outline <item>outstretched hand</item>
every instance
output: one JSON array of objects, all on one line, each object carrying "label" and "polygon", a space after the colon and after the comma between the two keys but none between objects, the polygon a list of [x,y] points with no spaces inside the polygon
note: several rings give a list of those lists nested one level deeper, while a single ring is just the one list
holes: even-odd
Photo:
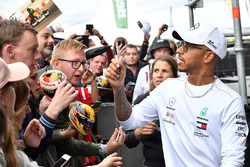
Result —
[{"label": "outstretched hand", "polygon": [[82,77],[81,81],[83,86],[85,86],[91,84],[93,82],[97,82],[95,81],[96,75],[90,70],[92,69],[89,69],[85,71]]},{"label": "outstretched hand", "polygon": [[146,33],[144,35],[144,40],[145,42],[149,42],[150,36],[150,34]]},{"label": "outstretched hand", "polygon": [[114,152],[118,150],[124,143],[125,138],[125,134],[122,129],[121,126],[118,130],[118,128],[115,128],[115,130],[113,134],[109,140],[107,144],[107,151],[109,154]]},{"label": "outstretched hand", "polygon": [[159,28],[157,36],[157,39],[160,39],[160,36],[166,31],[168,30],[164,28],[164,25],[166,24],[162,24]]},{"label": "outstretched hand", "polygon": [[125,45],[123,46],[122,42],[119,46],[118,43],[118,41],[115,45],[118,57],[123,57],[125,55],[126,51],[126,49],[127,45]]},{"label": "outstretched hand", "polygon": [[64,130],[62,130],[58,133],[60,133],[60,136],[65,137],[70,137],[74,136],[77,132],[77,131],[74,127],[70,126],[68,126],[68,128]]},{"label": "outstretched hand", "polygon": [[78,94],[78,90],[77,92],[74,87],[69,83],[66,81],[64,81],[58,85],[56,92],[51,102],[51,103],[46,111],[46,113],[50,118],[55,119],[56,119],[60,112],[61,112],[67,107],[68,107],[71,102],[75,99]]},{"label": "outstretched hand", "polygon": [[50,100],[47,96],[43,96],[43,97],[40,102],[39,107],[39,111],[41,115],[45,110],[47,110],[48,107],[51,103],[51,98]]},{"label": "outstretched hand", "polygon": [[30,147],[35,148],[39,146],[41,141],[46,135],[45,129],[37,119],[32,119],[29,123],[24,133],[24,135],[23,139],[26,145]]},{"label": "outstretched hand", "polygon": [[147,123],[144,127],[140,128],[137,128],[134,133],[135,136],[137,140],[140,140],[141,136],[144,135],[150,135],[156,131],[158,126],[157,125],[157,124],[153,122],[151,122]]},{"label": "outstretched hand", "polygon": [[117,62],[117,59],[112,59],[112,61],[106,71],[105,76],[106,77],[108,81],[111,85],[113,89],[120,89],[123,85],[124,87],[124,82],[126,70],[126,68],[123,62],[123,57],[119,57]]}]

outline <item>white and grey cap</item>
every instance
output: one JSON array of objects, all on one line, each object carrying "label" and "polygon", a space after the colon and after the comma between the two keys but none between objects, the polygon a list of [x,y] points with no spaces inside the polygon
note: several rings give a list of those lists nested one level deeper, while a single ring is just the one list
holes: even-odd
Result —
[{"label": "white and grey cap", "polygon": [[204,45],[214,52],[217,55],[222,59],[226,56],[227,50],[227,44],[226,39],[223,33],[216,27],[212,25],[205,23],[198,23],[192,28],[186,31],[181,30],[175,31],[175,29],[172,33],[172,35],[175,39],[179,40],[183,40],[190,43],[200,45]]}]

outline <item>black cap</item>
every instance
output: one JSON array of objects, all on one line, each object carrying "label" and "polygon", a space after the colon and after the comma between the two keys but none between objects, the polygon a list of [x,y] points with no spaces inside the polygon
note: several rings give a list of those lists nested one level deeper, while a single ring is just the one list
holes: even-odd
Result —
[{"label": "black cap", "polygon": [[87,60],[95,57],[96,56],[100,55],[108,50],[111,46],[112,45],[103,45],[105,46],[100,46],[96,47],[96,46],[89,48],[86,50],[86,58]]},{"label": "black cap", "polygon": [[152,47],[151,48],[150,53],[153,57],[153,54],[152,54],[154,50],[161,48],[168,48],[170,51],[170,55],[172,55],[174,53],[171,47],[170,48],[170,44],[168,40],[164,39],[158,39],[157,41],[153,43]]}]

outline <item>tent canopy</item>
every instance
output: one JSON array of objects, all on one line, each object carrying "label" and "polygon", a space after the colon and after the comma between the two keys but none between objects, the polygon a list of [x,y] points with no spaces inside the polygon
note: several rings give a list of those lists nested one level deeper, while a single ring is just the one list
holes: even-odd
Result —
[{"label": "tent canopy", "polygon": [[[189,28],[189,16],[187,4],[188,0],[158,0],[157,3],[155,1],[135,0],[127,0],[128,25],[128,29],[124,29],[116,28],[115,19],[112,1],[92,0],[54,0],[54,1],[63,14],[50,24],[60,23],[65,29],[65,34],[57,34],[60,36],[67,36],[73,33],[82,34],[85,30],[85,24],[93,24],[96,29],[98,29],[108,42],[109,44],[113,44],[114,39],[118,36],[122,36],[128,39],[128,43],[141,44],[143,40],[143,33],[137,25],[137,21],[145,21],[151,24],[151,41],[155,36],[159,27],[163,24],[169,24],[169,30],[161,36],[164,38],[172,38],[171,33],[175,26],[176,27]],[[195,9],[194,12],[194,17],[195,23],[207,21],[212,23],[222,28],[226,32],[233,32],[233,23],[231,11],[230,0],[208,0],[210,1],[203,0],[204,7]],[[1,2],[0,10],[4,10],[7,16],[8,16],[25,3],[26,1],[13,0],[9,1],[0,0]],[[241,9],[241,15],[242,27],[250,27],[248,5],[249,0],[240,1]]]}]

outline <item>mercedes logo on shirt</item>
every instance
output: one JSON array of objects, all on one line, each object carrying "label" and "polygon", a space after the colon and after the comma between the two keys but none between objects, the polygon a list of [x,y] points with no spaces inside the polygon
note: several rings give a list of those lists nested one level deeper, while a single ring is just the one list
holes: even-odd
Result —
[{"label": "mercedes logo on shirt", "polygon": [[169,106],[171,106],[171,107],[175,104],[176,100],[174,97],[171,97],[169,100]]}]

